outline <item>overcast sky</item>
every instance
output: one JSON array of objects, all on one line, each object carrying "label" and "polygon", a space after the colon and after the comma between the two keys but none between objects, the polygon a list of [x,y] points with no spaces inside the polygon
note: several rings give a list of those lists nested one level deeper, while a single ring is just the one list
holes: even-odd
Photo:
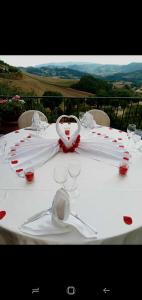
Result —
[{"label": "overcast sky", "polygon": [[104,64],[117,64],[119,65],[128,64],[132,62],[141,62],[142,64],[142,55],[130,55],[118,55],[90,55],[53,55],[55,56],[49,55],[7,55],[9,56],[0,55],[0,60],[2,60],[7,63],[14,66],[21,66],[25,67],[30,66],[34,66],[39,64],[61,62],[86,62]]}]

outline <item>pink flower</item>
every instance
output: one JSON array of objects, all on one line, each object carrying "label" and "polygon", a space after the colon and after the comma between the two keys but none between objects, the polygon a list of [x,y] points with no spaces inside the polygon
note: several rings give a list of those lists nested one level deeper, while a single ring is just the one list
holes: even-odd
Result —
[{"label": "pink flower", "polygon": [[8,103],[6,102],[8,101],[4,99],[0,99],[0,104]]},{"label": "pink flower", "polygon": [[15,95],[12,99],[12,100],[17,101],[21,100],[20,99],[20,96],[19,95]]}]

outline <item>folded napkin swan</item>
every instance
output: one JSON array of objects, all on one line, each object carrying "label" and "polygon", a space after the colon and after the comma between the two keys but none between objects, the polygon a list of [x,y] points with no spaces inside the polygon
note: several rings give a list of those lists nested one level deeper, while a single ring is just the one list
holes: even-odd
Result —
[{"label": "folded napkin swan", "polygon": [[52,205],[52,208],[41,212],[40,213],[35,215],[26,221],[19,229],[23,232],[32,235],[44,236],[62,234],[70,232],[76,231],[86,238],[91,238],[96,239],[97,237],[97,233],[95,229],[94,229],[83,221],[77,216],[71,214],[70,209],[70,203],[69,194],[62,188],[58,190],[57,191],[54,197]]}]

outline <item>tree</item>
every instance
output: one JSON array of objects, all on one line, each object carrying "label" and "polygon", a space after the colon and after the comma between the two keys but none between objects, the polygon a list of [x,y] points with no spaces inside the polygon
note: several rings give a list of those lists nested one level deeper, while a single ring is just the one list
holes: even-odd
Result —
[{"label": "tree", "polygon": [[86,75],[82,77],[78,83],[72,85],[71,87],[77,89],[89,92],[95,94],[97,96],[101,96],[101,91],[103,92],[103,96],[105,93],[105,96],[109,96],[110,93],[112,89],[112,84],[108,83],[107,82],[107,81],[97,78],[91,75]]},{"label": "tree", "polygon": [[56,107],[60,107],[58,106],[62,103],[63,99],[62,97],[64,96],[60,93],[55,91],[56,92],[50,91],[45,91],[43,94],[43,96],[48,96],[48,97],[43,99],[43,105],[44,107],[48,107],[52,110],[56,109],[54,108]]}]

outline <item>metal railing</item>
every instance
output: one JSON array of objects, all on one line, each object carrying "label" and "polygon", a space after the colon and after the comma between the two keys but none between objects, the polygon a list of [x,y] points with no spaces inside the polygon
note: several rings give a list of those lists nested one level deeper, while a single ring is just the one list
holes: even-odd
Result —
[{"label": "metal railing", "polygon": [[[79,117],[79,112],[84,112],[93,109],[98,109],[102,110],[106,112],[110,118],[111,122],[111,127],[117,128],[125,131],[129,123],[135,123],[137,127],[142,129],[142,97],[75,97],[53,96],[43,96],[39,97],[35,96],[20,96],[25,102],[25,110],[36,109],[42,111],[47,117],[50,122],[55,122],[58,116],[62,114],[73,114]],[[7,96],[3,95],[5,96],[0,96],[0,99],[11,99],[13,96]],[[1,107],[0,109],[0,117],[1,115]]]}]

